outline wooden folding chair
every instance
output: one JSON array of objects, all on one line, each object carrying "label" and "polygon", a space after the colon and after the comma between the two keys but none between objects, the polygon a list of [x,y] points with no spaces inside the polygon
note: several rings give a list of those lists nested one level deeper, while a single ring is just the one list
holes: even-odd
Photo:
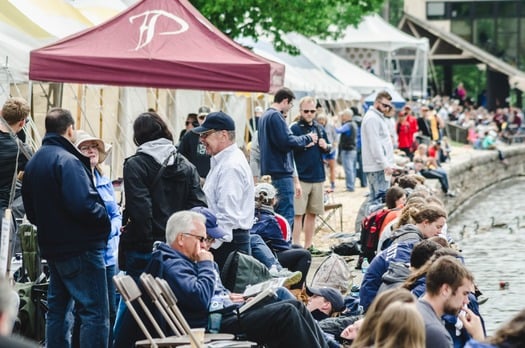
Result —
[{"label": "wooden folding chair", "polygon": [[117,289],[121,295],[126,305],[132,316],[147,339],[151,347],[158,347],[158,346],[155,340],[148,330],[134,307],[132,302],[136,300],[154,327],[160,337],[165,337],[162,331],[145,304],[141,298],[141,292],[137,285],[131,277],[127,275],[114,275],[113,280]]},{"label": "wooden folding chair", "polygon": [[[133,279],[127,275],[114,275],[113,280],[126,305],[135,321],[145,336],[147,340],[136,341],[135,346],[159,347],[176,346],[184,345],[189,343],[189,339],[185,339],[166,337],[159,325],[142,299],[142,293]],[[143,322],[133,304],[134,300],[138,302],[142,310],[154,328],[160,338],[154,338],[153,336],[148,330],[144,322]],[[202,346],[196,345],[200,348]]]}]

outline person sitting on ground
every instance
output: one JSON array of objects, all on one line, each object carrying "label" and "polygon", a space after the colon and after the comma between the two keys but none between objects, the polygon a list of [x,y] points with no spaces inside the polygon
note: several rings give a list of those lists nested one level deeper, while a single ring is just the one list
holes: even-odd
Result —
[{"label": "person sitting on ground", "polygon": [[311,312],[314,318],[319,321],[330,317],[337,313],[342,312],[345,308],[343,296],[337,289],[330,287],[322,287],[316,288],[306,287],[306,292],[309,297],[307,305],[308,310]]},{"label": "person sitting on ground", "polygon": [[408,303],[394,302],[387,307],[381,314],[378,321],[374,347],[381,348],[396,348],[400,347],[407,348],[422,348],[425,344],[425,328],[422,317],[414,303]]},{"label": "person sitting on ground", "polygon": [[426,348],[453,347],[453,340],[449,333],[446,329],[441,319],[444,314],[458,315],[464,327],[474,339],[480,340],[484,339],[483,329],[480,318],[472,311],[466,307],[469,302],[468,294],[474,290],[474,282],[472,274],[455,257],[449,256],[443,256],[433,262],[427,272],[426,279],[426,290],[424,294],[418,301],[417,305],[425,323],[426,337]]},{"label": "person sitting on ground", "polygon": [[345,328],[341,334],[341,337],[352,341],[351,348],[368,348],[373,346],[376,341],[377,329],[378,322],[381,315],[389,305],[395,302],[399,302],[405,304],[415,303],[416,299],[407,289],[398,288],[396,289],[389,289],[378,296],[372,303],[369,310],[366,314],[363,319],[359,320]]},{"label": "person sitting on ground", "polygon": [[[426,274],[433,263],[441,257],[446,256],[451,256],[463,262],[463,258],[459,252],[449,247],[445,247],[435,251],[431,258],[426,263],[416,270],[414,270],[401,286],[411,291],[418,298],[422,296],[426,290]],[[454,343],[454,347],[463,347],[471,337],[469,333],[462,325],[459,318],[455,315],[445,314],[442,318],[446,328],[452,338]],[[476,295],[478,291],[468,294],[469,299],[468,308],[476,315],[480,318],[481,324],[484,332],[485,332],[485,328],[483,319],[479,311],[479,303]]]},{"label": "person sitting on ground", "polygon": [[[255,218],[254,223],[250,231],[251,235],[259,235],[277,256],[279,263],[284,267],[291,271],[299,271],[303,274],[300,282],[290,288],[295,289],[302,289],[306,279],[311,263],[311,254],[306,250],[299,247],[293,247],[290,241],[285,239],[273,208],[276,202],[277,191],[273,185],[264,182],[256,185],[255,190]],[[257,259],[257,250],[254,255]],[[262,263],[268,264],[259,259]]]},{"label": "person sitting on ground", "polygon": [[[202,214],[191,211],[181,211],[174,214],[169,218],[166,228],[166,243],[160,243],[153,254],[151,262],[145,270],[151,274],[166,280],[177,298],[179,308],[191,328],[203,327],[207,325],[209,313],[208,309],[212,298],[217,290],[225,291],[216,277],[216,269],[212,254],[207,249],[206,219]],[[272,347],[287,347],[324,348],[328,347],[322,332],[309,312],[304,305],[295,299],[285,300],[270,300],[264,301],[239,315],[232,308],[231,312],[226,310],[222,317],[220,332],[241,335],[252,341]],[[129,340],[132,333],[128,332],[126,337],[120,336]]]},{"label": "person sitting on ground", "polygon": [[423,177],[431,179],[438,179],[440,183],[441,188],[445,195],[449,197],[455,197],[455,194],[449,190],[448,176],[444,169],[440,168],[439,167],[435,159],[436,158],[430,158],[426,155],[427,151],[427,147],[424,143],[418,146],[417,152],[414,156],[414,168],[415,172],[421,174]]},{"label": "person sitting on ground", "polygon": [[407,224],[396,230],[390,240],[391,244],[388,248],[379,253],[372,261],[366,273],[364,274],[360,290],[360,302],[365,312],[368,308],[375,297],[382,282],[382,276],[388,269],[390,262],[408,262],[414,245],[424,239],[439,235],[446,222],[447,214],[443,208],[429,203],[428,205],[420,209],[413,207],[409,209],[406,213],[411,216],[416,224]]},{"label": "person sitting on ground", "polygon": [[511,320],[503,324],[495,333],[495,334],[482,341],[479,341],[472,339],[466,343],[465,348],[519,348],[524,346],[525,338],[525,309],[522,309],[519,313],[514,316]]},{"label": "person sitting on ground", "polygon": [[[391,262],[387,271],[382,277],[382,283],[377,292],[378,295],[388,289],[400,287],[404,285],[406,280],[415,272],[423,266],[434,254],[439,249],[443,246],[436,241],[439,239],[444,240],[440,237],[433,237],[428,239],[427,239],[420,242],[415,245],[410,255],[410,263],[408,264],[404,262]],[[424,283],[424,279],[416,281]]]},{"label": "person sitting on ground", "polygon": [[504,164],[508,164],[507,161],[504,156],[502,151],[499,148],[496,143],[498,138],[497,133],[493,130],[491,130],[486,132],[481,142],[481,148],[484,150],[496,150],[498,153],[498,159],[504,163]]}]

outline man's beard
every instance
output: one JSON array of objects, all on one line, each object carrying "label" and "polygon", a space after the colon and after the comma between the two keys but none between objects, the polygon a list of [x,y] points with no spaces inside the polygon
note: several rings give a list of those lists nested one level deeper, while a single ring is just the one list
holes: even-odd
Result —
[{"label": "man's beard", "polygon": [[457,316],[462,308],[463,307],[456,308],[458,307],[454,307],[449,304],[449,301],[447,301],[444,305],[444,314],[447,314]]}]

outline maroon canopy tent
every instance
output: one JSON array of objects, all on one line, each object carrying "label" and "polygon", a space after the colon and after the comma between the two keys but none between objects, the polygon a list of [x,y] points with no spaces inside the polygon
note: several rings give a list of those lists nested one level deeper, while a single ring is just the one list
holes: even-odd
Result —
[{"label": "maroon canopy tent", "polygon": [[42,81],[103,84],[111,85],[208,90],[268,92],[282,86],[284,78],[284,66],[260,57],[239,45],[217,29],[186,0],[142,0],[114,18],[100,25],[81,32],[39,49],[33,50],[30,54],[30,79]]}]

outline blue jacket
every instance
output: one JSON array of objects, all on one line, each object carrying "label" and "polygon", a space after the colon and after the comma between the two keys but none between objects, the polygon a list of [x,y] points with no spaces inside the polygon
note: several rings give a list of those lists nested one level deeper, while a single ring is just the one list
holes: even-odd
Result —
[{"label": "blue jacket", "polygon": [[[316,144],[316,145],[308,147],[303,146],[294,148],[294,157],[299,179],[304,182],[312,183],[325,182],[325,175],[324,164],[322,154],[331,152],[330,150],[326,151],[322,149]],[[313,132],[317,134],[319,139],[325,139],[326,142],[329,143],[325,129],[314,120],[311,126],[302,120],[299,121],[293,124],[290,128],[292,133],[297,136],[304,135]]]},{"label": "blue jacket", "polygon": [[261,208],[255,208],[255,218],[254,223],[249,233],[257,234],[261,236],[265,242],[269,242],[272,249],[278,252],[291,249],[291,245],[288,241],[284,240],[281,229],[275,217],[274,212],[269,209]]},{"label": "blue jacket", "polygon": [[464,347],[467,348],[498,348],[497,346],[487,343],[485,343],[479,342],[473,339],[470,339],[466,344]]},{"label": "blue jacket", "polygon": [[41,256],[48,260],[64,260],[90,250],[105,248],[111,226],[105,206],[93,183],[89,159],[80,153],[69,140],[55,133],[47,133],[43,140],[42,146],[26,165],[22,188],[23,201],[28,219],[38,227],[38,240]]},{"label": "blue jacket", "polygon": [[117,264],[117,254],[120,235],[120,231],[122,220],[119,208],[116,202],[112,182],[106,176],[102,176],[96,169],[95,174],[96,189],[103,200],[111,223],[111,231],[109,235],[104,257],[106,267],[107,266],[111,266]]},{"label": "blue jacket", "polygon": [[[208,319],[208,310],[214,291],[216,279],[215,263],[211,261],[194,262],[181,253],[173,249],[165,243],[160,243],[154,253],[144,272],[166,280],[177,298],[177,305],[185,319],[192,328],[206,327]],[[115,335],[114,348],[128,348],[135,347],[135,341],[146,338],[131,315],[129,310],[126,306],[115,328]],[[148,295],[143,295],[142,299],[164,332],[169,332],[169,327],[158,310],[153,304]],[[146,318],[144,311],[136,304],[134,305],[140,318]],[[150,332],[156,332],[148,319],[144,319],[145,324]],[[138,280],[137,282],[143,293],[147,293]]]},{"label": "blue jacket", "polygon": [[260,159],[261,175],[271,175],[273,179],[277,179],[287,177],[292,177],[294,168],[292,152],[294,147],[304,147],[312,141],[311,137],[307,135],[295,136],[291,133],[281,112],[273,108],[268,108],[259,121],[258,140],[260,151]]},{"label": "blue jacket", "polygon": [[190,326],[194,328],[203,327],[207,327],[209,305],[214,292],[215,280],[214,261],[208,261],[194,262],[178,251],[173,249],[165,243],[161,243],[153,253],[152,258],[145,270],[145,272],[164,279],[168,282],[178,300],[178,306]]},{"label": "blue jacket", "polygon": [[399,242],[392,245],[375,256],[363,277],[360,290],[360,303],[366,311],[376,296],[378,290],[382,283],[382,276],[388,269],[390,262],[395,262],[410,263],[410,255],[414,245],[423,239],[421,234],[415,225],[407,224],[396,231],[394,235],[404,233]]}]

